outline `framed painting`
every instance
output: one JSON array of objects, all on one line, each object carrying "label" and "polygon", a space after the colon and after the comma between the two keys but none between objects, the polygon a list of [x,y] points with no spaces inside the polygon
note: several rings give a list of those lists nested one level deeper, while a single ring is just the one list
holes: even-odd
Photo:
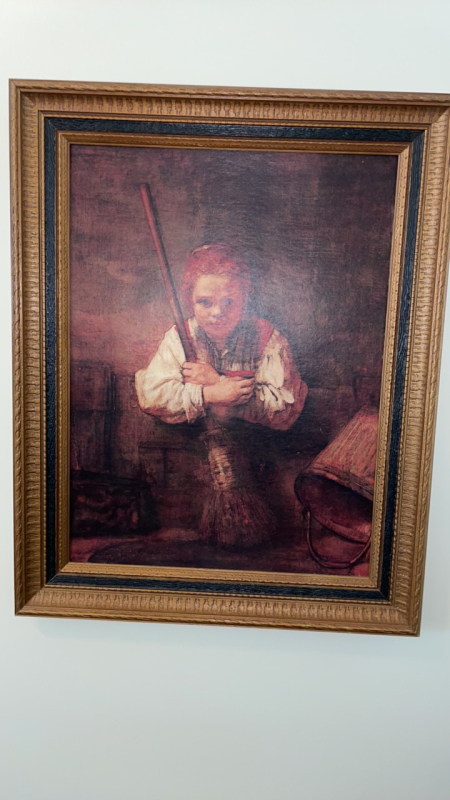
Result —
[{"label": "framed painting", "polygon": [[11,81],[11,139],[14,318],[16,610],[24,614],[249,625],[408,634],[419,631],[449,233],[449,96],[352,93]]}]

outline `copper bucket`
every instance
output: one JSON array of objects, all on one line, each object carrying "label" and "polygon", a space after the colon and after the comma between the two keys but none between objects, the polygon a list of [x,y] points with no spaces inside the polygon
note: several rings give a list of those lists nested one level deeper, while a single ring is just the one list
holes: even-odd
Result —
[{"label": "copper bucket", "polygon": [[[307,543],[311,555],[317,563],[326,568],[345,569],[357,563],[370,548],[378,426],[378,410],[371,407],[363,407],[337,436],[311,463],[298,477],[295,484],[295,491],[302,505],[307,527]],[[312,544],[311,525],[312,520],[347,541],[359,546],[356,555],[347,561],[337,561],[318,553]]]}]

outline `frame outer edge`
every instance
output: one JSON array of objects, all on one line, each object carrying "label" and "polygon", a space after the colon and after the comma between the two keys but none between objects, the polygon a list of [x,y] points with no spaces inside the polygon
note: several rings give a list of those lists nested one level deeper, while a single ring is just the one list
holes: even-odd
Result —
[{"label": "frame outer edge", "polygon": [[420,237],[417,241],[415,291],[411,308],[411,329],[409,338],[407,378],[405,385],[405,406],[399,472],[399,504],[397,522],[399,540],[393,580],[393,601],[402,612],[406,612],[413,634],[418,635],[420,627],[420,614],[422,601],[428,514],[429,508],[433,451],[433,438],[436,416],[440,352],[443,329],[444,288],[447,270],[445,255],[448,247],[442,222],[448,198],[446,185],[448,181],[448,121],[449,113],[448,109],[431,128],[424,177],[426,183],[421,205]]},{"label": "frame outer edge", "polygon": [[246,123],[265,122],[275,125],[284,123],[334,125],[337,118],[345,125],[355,125],[421,127],[436,122],[442,114],[442,106],[450,103],[450,96],[443,95],[355,92],[259,89],[216,87],[197,87],[95,83],[76,83],[35,81],[17,81],[25,96],[45,114],[85,116],[90,115],[111,118],[137,117],[143,119],[213,120],[217,123],[242,121]]},{"label": "frame outer edge", "polygon": [[14,495],[15,585],[15,608],[16,614],[25,602],[25,567],[24,536],[25,529],[23,517],[24,499],[23,474],[24,455],[23,436],[23,397],[22,374],[23,366],[22,359],[23,337],[22,318],[23,314],[22,301],[22,271],[21,266],[22,244],[20,188],[20,154],[19,143],[21,138],[20,131],[20,90],[13,81],[10,81],[10,155],[11,209],[11,266],[12,288],[12,324],[13,374],[13,411]]},{"label": "frame outer edge", "polygon": [[[16,579],[16,607],[21,614],[229,624],[384,633],[418,634],[423,582],[425,549],[435,422],[448,250],[449,212],[448,176],[450,95],[404,95],[396,93],[309,92],[198,87],[136,86],[124,84],[94,84],[35,81],[11,81],[11,136],[12,220],[15,313],[14,318],[14,420]],[[38,118],[41,111],[63,115],[67,111],[84,114],[94,111],[95,95],[109,94],[108,101],[118,115],[145,117],[144,98],[156,98],[154,114],[160,118],[179,101],[199,98],[189,117],[199,119],[202,101],[217,100],[217,118],[244,118],[248,99],[264,110],[263,119],[277,121],[294,115],[296,102],[310,105],[310,119],[331,121],[330,106],[341,102],[346,106],[345,126],[355,119],[367,125],[371,113],[357,108],[372,103],[374,125],[402,124],[432,126],[421,241],[417,293],[413,305],[412,347],[405,422],[405,449],[414,462],[409,474],[405,501],[398,518],[405,517],[405,532],[401,526],[402,545],[396,582],[399,606],[394,591],[393,604],[322,601],[286,601],[279,599],[242,599],[224,595],[213,598],[135,591],[43,587],[42,475],[42,443],[45,432],[42,415],[43,341],[41,251],[39,190],[35,178],[39,167]]]},{"label": "frame outer edge", "polygon": [[17,137],[13,145],[13,165],[11,175],[13,181],[17,181],[13,194],[13,213],[15,240],[13,247],[13,280],[15,308],[13,322],[14,352],[14,432],[15,478],[14,494],[15,504],[15,537],[17,544],[18,574],[15,592],[16,611],[43,586],[42,475],[42,443],[44,435],[41,394],[43,371],[41,285],[41,257],[39,187],[37,180],[39,159],[38,146],[38,110],[35,103],[12,81],[12,127]]},{"label": "frame outer edge", "polygon": [[301,603],[291,599],[240,597],[225,595],[212,596],[199,593],[193,594],[140,590],[114,590],[91,588],[46,586],[21,610],[22,615],[73,617],[85,619],[112,619],[119,620],[232,625],[243,627],[252,626],[351,632],[414,635],[406,615],[400,612],[390,604],[338,602],[322,600],[308,600]]},{"label": "frame outer edge", "polygon": [[337,90],[307,89],[282,89],[273,87],[263,88],[221,86],[217,87],[208,85],[201,86],[170,84],[147,84],[74,81],[34,80],[24,80],[18,79],[11,82],[21,90],[36,93],[42,92],[95,94],[100,91],[107,94],[130,93],[158,97],[166,95],[181,96],[194,99],[198,97],[217,98],[244,100],[248,99],[269,100],[298,100],[337,103],[343,101],[353,101],[363,103],[378,103],[438,105],[450,105],[450,94],[440,93],[426,93]]},{"label": "frame outer edge", "polygon": [[446,127],[441,133],[442,146],[444,150],[442,177],[439,195],[442,199],[441,213],[438,217],[430,211],[434,223],[429,225],[430,233],[428,238],[423,237],[423,246],[425,257],[435,261],[434,287],[432,306],[429,354],[428,388],[424,422],[423,449],[421,468],[421,487],[416,525],[419,532],[419,537],[415,562],[414,589],[411,606],[412,627],[419,632],[420,627],[427,539],[435,438],[442,345],[443,340],[446,293],[448,278],[450,247],[450,109],[442,116]]}]

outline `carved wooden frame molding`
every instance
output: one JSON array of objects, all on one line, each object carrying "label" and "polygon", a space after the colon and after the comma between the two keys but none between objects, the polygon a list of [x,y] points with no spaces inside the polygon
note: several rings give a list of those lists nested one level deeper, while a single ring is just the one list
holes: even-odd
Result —
[{"label": "carved wooden frame molding", "polygon": [[[449,238],[450,95],[307,91],[23,81],[11,81],[11,143],[14,340],[15,555],[16,610],[19,614],[228,624],[407,634],[419,633]],[[317,132],[294,147],[311,151],[393,153],[399,159],[384,358],[370,575],[368,579],[202,570],[183,570],[70,563],[68,557],[68,211],[68,154],[71,142],[140,143],[151,135],[155,144],[200,147],[213,140],[232,147],[293,148],[293,136],[306,129]],[[48,228],[45,172],[49,156],[45,143],[49,125],[55,127],[56,179],[52,197],[55,225]],[[56,265],[56,289],[54,303],[48,282],[48,242],[53,236]],[[209,139],[197,131],[173,136],[171,124],[209,125]],[[166,123],[157,133],[139,132],[138,122]],[[98,120],[97,131],[85,132],[72,121]],[[53,351],[46,340],[49,322],[56,327],[56,345]],[[56,441],[54,464],[47,444]],[[134,124],[133,130],[119,130],[123,121]],[[282,127],[289,132],[281,139],[276,134]],[[264,139],[262,126],[274,132]],[[245,129],[251,145],[238,134]],[[47,411],[53,402],[54,417]]]}]

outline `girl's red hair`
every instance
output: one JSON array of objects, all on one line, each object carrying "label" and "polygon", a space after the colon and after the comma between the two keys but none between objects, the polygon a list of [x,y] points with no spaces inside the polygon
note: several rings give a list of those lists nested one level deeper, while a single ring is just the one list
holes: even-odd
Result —
[{"label": "girl's red hair", "polygon": [[183,301],[190,315],[192,311],[192,296],[197,279],[202,275],[210,274],[221,275],[226,275],[237,278],[241,283],[244,296],[247,300],[250,291],[251,281],[248,267],[243,257],[235,248],[226,244],[215,243],[201,246],[192,251],[187,260],[184,272],[181,293]]}]

